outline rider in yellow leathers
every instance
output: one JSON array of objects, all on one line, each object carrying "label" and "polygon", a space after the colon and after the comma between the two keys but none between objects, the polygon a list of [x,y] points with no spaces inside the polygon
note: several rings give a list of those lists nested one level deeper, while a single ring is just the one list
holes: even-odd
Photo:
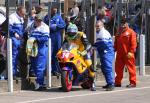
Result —
[{"label": "rider in yellow leathers", "polygon": [[83,33],[85,32],[80,32],[75,24],[70,23],[67,28],[67,32],[65,38],[64,43],[68,42],[76,44],[79,48],[78,48],[80,55],[81,55],[85,58],[84,59],[89,71],[89,75],[92,82],[91,89],[91,91],[96,91],[95,86],[95,80],[94,82],[95,77],[94,68],[92,64],[91,55],[90,51],[91,49],[91,45],[88,40],[86,36],[87,35]]}]

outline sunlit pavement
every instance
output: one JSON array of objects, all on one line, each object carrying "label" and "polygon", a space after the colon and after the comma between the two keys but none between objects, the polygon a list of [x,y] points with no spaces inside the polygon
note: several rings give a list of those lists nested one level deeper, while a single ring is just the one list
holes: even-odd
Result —
[{"label": "sunlit pavement", "polygon": [[149,94],[150,96],[150,76],[145,76],[143,77],[138,77],[138,83],[136,88],[126,88],[127,83],[128,85],[128,80],[126,79],[123,80],[122,87],[118,88],[114,88],[116,89],[113,91],[106,91],[101,87],[106,84],[104,83],[106,82],[102,81],[96,83],[96,87],[97,91],[93,92],[89,90],[83,90],[82,88],[78,87],[74,87],[72,91],[70,92],[64,92],[60,90],[57,88],[48,89],[48,90],[40,92],[32,91],[23,91],[11,93],[0,93],[0,103],[149,103],[150,99]]}]

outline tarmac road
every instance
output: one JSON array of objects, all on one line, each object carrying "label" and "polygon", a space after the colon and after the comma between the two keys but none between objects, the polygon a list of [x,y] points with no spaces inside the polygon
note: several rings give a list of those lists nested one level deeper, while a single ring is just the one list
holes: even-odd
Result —
[{"label": "tarmac road", "polygon": [[98,82],[96,83],[97,87],[97,91],[93,92],[89,90],[83,90],[82,88],[78,87],[74,87],[72,91],[70,92],[64,92],[57,89],[59,88],[55,88],[49,89],[46,91],[39,92],[33,91],[23,91],[11,93],[0,93],[0,103],[150,103],[150,76],[147,76],[143,77],[138,77],[138,84],[136,88],[127,88],[124,86],[128,84],[128,80],[124,80],[121,88],[115,88],[115,90],[113,91],[106,91],[100,87],[106,83],[102,82]]}]

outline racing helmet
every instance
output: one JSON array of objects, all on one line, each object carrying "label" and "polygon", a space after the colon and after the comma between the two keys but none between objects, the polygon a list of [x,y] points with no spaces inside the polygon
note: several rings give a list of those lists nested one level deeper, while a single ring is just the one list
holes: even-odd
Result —
[{"label": "racing helmet", "polygon": [[73,40],[74,39],[77,37],[78,28],[77,27],[75,24],[70,23],[67,28],[67,32],[68,38]]}]

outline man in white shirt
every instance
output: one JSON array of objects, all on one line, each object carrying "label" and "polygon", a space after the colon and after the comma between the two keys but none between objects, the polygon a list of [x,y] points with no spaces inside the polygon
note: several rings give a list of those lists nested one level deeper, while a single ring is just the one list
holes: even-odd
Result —
[{"label": "man in white shirt", "polygon": [[16,12],[10,15],[9,20],[9,28],[10,36],[12,40],[12,51],[13,67],[13,75],[15,79],[17,75],[18,76],[17,66],[18,62],[18,57],[20,49],[21,46],[24,33],[24,28],[25,30],[24,25],[24,18],[23,18],[26,12],[26,10],[23,6],[19,6],[21,7],[18,7]]},{"label": "man in white shirt", "polygon": [[49,38],[49,28],[47,24],[46,24],[42,21],[43,17],[41,14],[37,14],[35,17],[34,21],[28,28],[29,31],[28,31],[30,35],[29,36],[33,38],[35,38],[36,41],[38,46],[38,53],[36,57],[30,57],[31,63],[31,67],[34,71],[37,78],[36,81],[36,86],[35,90],[40,90],[38,91],[46,89],[44,85],[44,75],[46,67],[47,59],[48,48],[47,47],[47,42]]},{"label": "man in white shirt", "polygon": [[106,89],[106,91],[112,91],[114,88],[114,78],[112,66],[114,57],[114,52],[112,40],[110,33],[104,28],[104,26],[103,22],[99,20],[98,22],[97,20],[96,27],[96,41],[94,45],[97,49],[98,53],[100,57],[101,65],[101,69],[103,73],[107,84],[102,88]]}]

